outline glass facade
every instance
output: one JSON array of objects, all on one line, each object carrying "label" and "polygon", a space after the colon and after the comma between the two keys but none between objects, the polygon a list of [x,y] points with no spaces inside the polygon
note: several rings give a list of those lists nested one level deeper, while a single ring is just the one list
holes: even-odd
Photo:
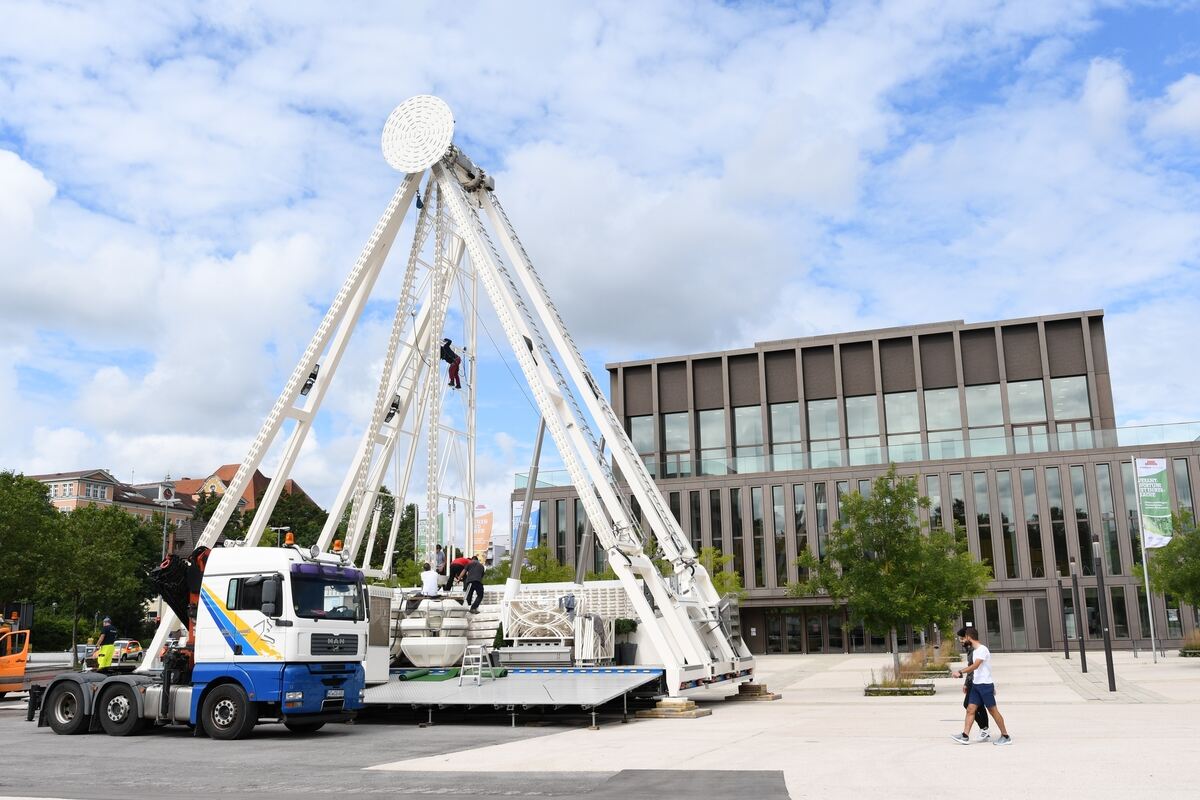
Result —
[{"label": "glass facade", "polygon": [[706,409],[698,412],[699,428],[700,461],[698,473],[702,475],[722,475],[727,473],[726,430],[725,409]]},{"label": "glass facade", "polygon": [[1005,436],[1003,411],[999,384],[967,386],[965,391],[969,432],[970,454],[974,457],[1007,454],[1007,443]]},{"label": "glass facade", "polygon": [[770,404],[771,445],[772,465],[773,470],[795,470],[804,468],[803,448],[800,419],[800,405],[796,402]]},{"label": "glass facade", "polygon": [[966,524],[965,486],[962,474],[955,473],[950,475],[950,491],[952,519],[956,527],[960,527],[965,532]]},{"label": "glass facade", "polygon": [[742,491],[739,487],[730,489],[732,537],[731,542],[734,557],[733,564],[734,571],[738,572],[741,576],[745,576],[744,533],[742,502]]},{"label": "glass facade", "polygon": [[991,519],[987,472],[975,472],[973,476],[974,498],[979,548],[979,561],[991,567],[993,575],[998,578],[1004,577],[995,570],[994,553],[991,528]]},{"label": "glass facade", "polygon": [[1140,522],[1136,494],[1136,484],[1134,478],[1132,460],[1120,463],[1120,468],[1124,500],[1126,511],[1126,525],[1133,557],[1132,563],[1134,572],[1142,566],[1142,560],[1140,534]]},{"label": "glass facade", "polygon": [[1076,527],[1082,575],[1090,576],[1095,574],[1094,561],[1092,553],[1091,528],[1088,499],[1086,488],[1084,471],[1082,466],[1070,466],[1070,474],[1075,513]]},{"label": "glass facade", "polygon": [[1125,587],[1117,586],[1110,589],[1112,615],[1111,620],[1113,637],[1119,639],[1126,639],[1130,638],[1126,600]]},{"label": "glass facade", "polygon": [[837,399],[807,401],[808,428],[810,441],[810,464],[814,468],[841,466],[841,452],[840,425],[838,417]]},{"label": "glass facade", "polygon": [[755,588],[765,588],[766,584],[765,565],[765,544],[764,495],[762,487],[752,487],[751,492],[752,516],[752,542],[754,566],[754,577],[753,584]]},{"label": "glass facade", "polygon": [[884,400],[889,461],[897,463],[920,460],[922,456],[917,392],[886,393]]},{"label": "glass facade", "polygon": [[849,453],[849,463],[853,465],[874,464],[882,462],[882,458],[878,409],[876,395],[845,397],[846,423]]},{"label": "glass facade", "polygon": [[702,524],[701,495],[700,491],[691,491],[689,494],[689,522],[690,540],[693,551],[698,554],[702,548]]},{"label": "glass facade", "polygon": [[827,491],[825,482],[818,482],[813,484],[814,488],[814,509],[816,517],[816,530],[819,560],[823,561],[826,556],[826,542],[829,530],[829,519]]},{"label": "glass facade", "polygon": [[772,486],[772,502],[773,540],[775,560],[775,586],[780,587],[786,586],[788,581],[787,574],[786,525],[784,491],[784,486]]},{"label": "glass facade", "polygon": [[1029,381],[1009,382],[1007,386],[1010,415],[1011,421],[1014,425],[1022,423],[1043,423],[1047,420],[1044,387],[1043,380],[1031,380]]},{"label": "glass facade", "polygon": [[930,521],[930,527],[936,529],[944,526],[942,507],[941,494],[941,485],[940,476],[936,475],[929,475],[925,477],[925,487],[926,495],[930,501],[929,511]]},{"label": "glass facade", "polygon": [[691,466],[689,416],[687,412],[662,414],[663,428],[663,464],[662,477],[666,478],[689,477],[692,473]]},{"label": "glass facade", "polygon": [[[793,507],[795,546],[795,553],[799,556],[808,550],[807,517],[806,512],[807,508],[805,484],[794,484],[793,489]],[[805,578],[806,574],[800,574],[801,579]]]},{"label": "glass facade", "polygon": [[1178,507],[1182,510],[1194,511],[1191,483],[1187,458],[1177,458],[1172,461]]},{"label": "glass facade", "polygon": [[1063,491],[1058,467],[1046,467],[1045,474],[1051,526],[1056,568],[1059,574],[1065,578],[1070,575],[1069,554],[1067,547],[1067,541]]},{"label": "glass facade", "polygon": [[1029,548],[1031,578],[1046,578],[1046,560],[1044,555],[1042,534],[1041,530],[1036,475],[1034,469],[1021,469],[1022,501],[1025,520],[1025,530]]},{"label": "glass facade", "polygon": [[1003,577],[1011,579],[1020,578],[1019,567],[1018,546],[1015,529],[1015,509],[1011,473],[1005,469],[996,472],[997,489],[1000,517],[1001,534],[1004,557],[1003,563],[1005,568]]},{"label": "glass facade", "polygon": [[560,499],[555,501],[555,555],[559,564],[569,564],[566,545],[567,541],[568,522],[567,517],[566,500]]},{"label": "glass facade", "polygon": [[766,467],[764,458],[762,416],[761,408],[758,406],[734,407],[734,422],[735,466],[737,473],[763,472]]},{"label": "glass facade", "polygon": [[1028,648],[1024,611],[1024,601],[1019,598],[1011,598],[1009,602],[1009,609],[1010,627],[1014,649],[1023,650]]},{"label": "glass facade", "polygon": [[1103,544],[1106,556],[1108,575],[1122,575],[1121,554],[1120,550],[1110,464],[1102,463],[1095,466],[1096,472]]},{"label": "glass facade", "polygon": [[711,544],[720,554],[726,550],[722,537],[722,514],[721,493],[720,489],[711,489],[709,494],[710,538]]},{"label": "glass facade", "polygon": [[1055,419],[1059,421],[1081,419],[1091,420],[1091,413],[1086,376],[1074,376],[1074,377],[1051,378],[1051,395]]},{"label": "glass facade", "polygon": [[656,451],[654,429],[654,421],[652,416],[629,417],[628,423],[629,427],[629,434],[633,445],[652,475],[656,475]]}]

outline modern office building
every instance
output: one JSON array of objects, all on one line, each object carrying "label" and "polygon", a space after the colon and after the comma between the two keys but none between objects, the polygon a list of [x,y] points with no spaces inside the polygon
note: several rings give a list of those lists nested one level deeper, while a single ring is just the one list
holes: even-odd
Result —
[{"label": "modern office building", "polygon": [[[1133,481],[1132,458],[1167,458],[1174,507],[1193,509],[1200,454],[1200,423],[1117,429],[1101,310],[969,325],[959,321],[758,343],[749,349],[610,364],[611,402],[695,549],[713,545],[730,554],[748,592],[741,605],[742,633],[754,653],[869,651],[884,649],[884,640],[845,626],[843,614],[820,597],[788,598],[785,588],[798,579],[795,556],[805,549],[819,556],[846,493],[863,490],[894,461],[902,474],[916,476],[932,507],[925,516],[931,525],[963,525],[972,555],[990,564],[995,577],[987,593],[963,609],[997,650],[1050,650],[1082,625],[1086,637],[1100,638],[1099,597],[1092,556],[1092,534],[1101,536],[1112,631],[1118,646],[1148,646],[1149,627]],[[538,481],[541,539],[564,562],[575,562],[584,530],[583,510],[564,473],[541,473]],[[1170,597],[1152,596],[1156,634],[1170,646],[1200,627],[1198,612]],[[1078,612],[1070,596],[1070,560],[1079,563],[1081,603]]]}]

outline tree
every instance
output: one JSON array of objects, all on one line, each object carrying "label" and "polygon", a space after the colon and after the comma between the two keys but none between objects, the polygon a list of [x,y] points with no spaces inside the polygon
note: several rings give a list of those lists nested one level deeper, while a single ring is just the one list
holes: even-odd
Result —
[{"label": "tree", "polygon": [[160,531],[152,523],[141,520],[114,506],[98,507],[91,504],[64,515],[49,547],[53,567],[43,574],[42,595],[61,605],[72,621],[71,651],[78,642],[78,625],[80,617],[94,610],[112,617],[119,631],[140,632],[144,616],[144,604],[154,593],[148,578],[149,572],[160,560]]},{"label": "tree", "polygon": [[[207,524],[215,512],[222,496],[216,492],[206,493],[202,491],[197,497],[195,509],[193,513],[193,520],[197,522],[202,526]],[[243,515],[235,508],[225,526],[223,532],[226,537],[236,539],[241,537],[244,531]]]},{"label": "tree", "polygon": [[[521,570],[521,581],[525,583],[574,582],[576,572],[572,566],[559,564],[548,546],[541,546],[525,551],[525,563]],[[505,559],[485,572],[484,584],[502,584],[511,576],[511,559]]]},{"label": "tree", "polygon": [[1155,549],[1148,559],[1148,567],[1154,590],[1179,599],[1195,607],[1200,606],[1200,531],[1191,512],[1184,510],[1172,517],[1173,534],[1170,543],[1165,547]]},{"label": "tree", "polygon": [[728,568],[734,560],[733,554],[723,554],[717,547],[704,547],[698,555],[698,559],[709,573],[715,589],[718,595],[723,597],[732,593],[740,599],[746,595],[740,574]]},{"label": "tree", "polygon": [[989,567],[974,560],[967,550],[965,531],[958,525],[953,533],[940,528],[931,529],[919,519],[918,508],[930,506],[928,498],[920,497],[915,477],[898,478],[894,464],[887,473],[874,481],[869,497],[854,491],[842,499],[843,521],[836,521],[826,543],[827,560],[819,561],[806,551],[796,562],[808,571],[808,579],[788,586],[789,596],[827,595],[835,604],[846,603],[852,623],[861,623],[870,633],[890,633],[895,669],[899,672],[896,629],[908,623],[916,627],[947,623],[958,614],[964,601],[983,593],[991,576]]},{"label": "tree", "polygon": [[[328,514],[305,494],[285,492],[279,496],[268,522],[268,527],[288,527],[294,535],[296,544],[306,548],[316,544],[327,518]],[[260,509],[254,508],[244,514],[243,526],[249,530],[256,513]],[[277,543],[273,537],[264,535],[260,541],[260,545],[273,546]]]},{"label": "tree", "polygon": [[48,543],[52,541],[61,524],[62,515],[49,503],[47,487],[39,481],[8,471],[0,473],[0,603],[35,600],[41,576],[54,564],[48,553]]}]

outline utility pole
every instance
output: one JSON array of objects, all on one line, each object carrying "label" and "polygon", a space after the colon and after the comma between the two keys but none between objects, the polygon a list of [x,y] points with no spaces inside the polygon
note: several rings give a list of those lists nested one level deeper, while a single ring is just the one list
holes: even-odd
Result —
[{"label": "utility pole", "polygon": [[1102,548],[1099,534],[1093,534],[1092,543],[1093,557],[1098,583],[1098,601],[1100,609],[1102,631],[1106,662],[1109,692],[1115,692],[1116,688],[1107,600],[1104,578]]}]

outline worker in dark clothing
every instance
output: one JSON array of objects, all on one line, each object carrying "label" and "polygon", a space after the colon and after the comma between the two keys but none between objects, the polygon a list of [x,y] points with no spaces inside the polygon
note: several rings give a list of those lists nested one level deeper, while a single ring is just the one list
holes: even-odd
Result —
[{"label": "worker in dark clothing", "polygon": [[479,614],[478,608],[484,596],[483,579],[485,568],[476,554],[467,564],[464,573],[464,582],[467,588],[465,600],[470,605],[469,612],[473,614]]},{"label": "worker in dark clothing", "polygon": [[440,353],[440,357],[449,364],[449,386],[456,389],[461,389],[460,377],[461,357],[456,353],[452,347],[452,340],[448,338],[444,338],[442,342]]},{"label": "worker in dark clothing", "polygon": [[114,656],[115,644],[118,638],[118,631],[112,624],[111,618],[105,617],[103,621],[103,625],[100,636],[97,642],[96,657],[99,669],[110,667]]},{"label": "worker in dark clothing", "polygon": [[[980,728],[979,741],[986,741],[990,739],[990,732],[987,711],[980,703],[975,712],[975,723]],[[964,709],[968,708],[970,692],[973,682],[972,674],[968,673],[964,677],[964,698],[963,705]],[[969,644],[965,644],[964,649],[967,665],[973,663],[973,647]],[[964,626],[957,634],[960,640],[964,639],[967,628]],[[968,622],[967,627],[972,623]]]}]

